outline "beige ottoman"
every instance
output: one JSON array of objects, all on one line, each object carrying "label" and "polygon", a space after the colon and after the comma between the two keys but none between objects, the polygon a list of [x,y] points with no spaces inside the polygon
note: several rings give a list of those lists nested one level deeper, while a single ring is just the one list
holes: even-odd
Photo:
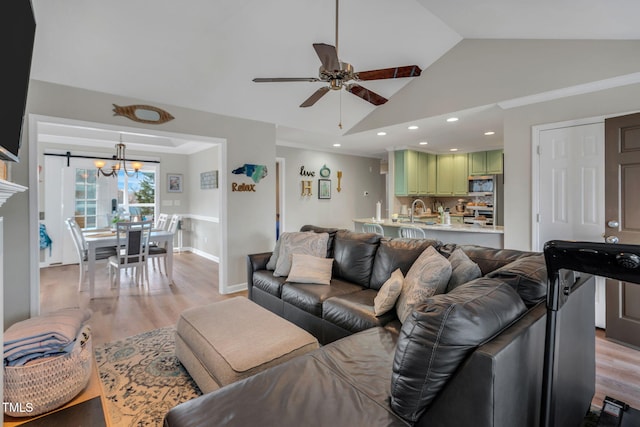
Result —
[{"label": "beige ottoman", "polygon": [[177,324],[176,339],[176,355],[200,388],[202,392],[206,393],[284,362],[292,358],[306,353],[319,347],[317,339],[311,334],[244,297],[236,297],[205,306],[191,308],[182,312]]}]

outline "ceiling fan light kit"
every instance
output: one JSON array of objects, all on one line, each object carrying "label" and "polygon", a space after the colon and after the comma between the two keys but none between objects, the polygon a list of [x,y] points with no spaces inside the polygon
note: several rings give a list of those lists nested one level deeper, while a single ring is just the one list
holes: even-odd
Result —
[{"label": "ceiling fan light kit", "polygon": [[338,42],[338,0],[336,0],[336,41],[335,46],[323,43],[314,43],[313,47],[321,63],[318,77],[312,77],[302,78],[298,77],[254,78],[253,81],[259,83],[290,82],[325,82],[329,84],[318,89],[299,106],[304,108],[312,106],[330,90],[339,90],[344,87],[347,92],[351,93],[376,106],[386,103],[387,99],[382,96],[351,81],[361,81],[416,77],[421,74],[421,69],[416,65],[412,65],[356,72],[351,64],[340,61],[337,50]]}]

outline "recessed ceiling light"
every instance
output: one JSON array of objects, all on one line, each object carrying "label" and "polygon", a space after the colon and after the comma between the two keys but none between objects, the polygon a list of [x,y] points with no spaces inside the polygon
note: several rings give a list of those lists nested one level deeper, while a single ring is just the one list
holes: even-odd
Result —
[{"label": "recessed ceiling light", "polygon": [[493,131],[488,131],[483,134],[487,136],[493,135],[496,133]]},{"label": "recessed ceiling light", "polygon": [[419,142],[419,145],[426,145],[429,143],[426,141],[423,141]]},{"label": "recessed ceiling light", "polygon": [[386,132],[382,131],[380,132],[378,132],[377,135],[380,136],[385,136],[386,134]]},{"label": "recessed ceiling light", "polygon": [[458,148],[451,148],[449,151],[453,152],[458,151]]},{"label": "recessed ceiling light", "polygon": [[333,147],[339,147],[342,145],[339,143],[335,143],[334,142]]},{"label": "recessed ceiling light", "polygon": [[451,117],[446,120],[448,122],[455,122],[459,120],[457,117]]},{"label": "recessed ceiling light", "polygon": [[419,128],[419,127],[415,125],[412,125],[407,128],[410,130],[415,130]]}]

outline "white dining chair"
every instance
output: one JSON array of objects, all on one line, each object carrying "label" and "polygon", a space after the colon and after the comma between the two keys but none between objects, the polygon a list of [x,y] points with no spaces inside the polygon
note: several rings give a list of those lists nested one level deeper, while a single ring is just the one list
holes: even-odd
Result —
[{"label": "white dining chair", "polygon": [[[148,256],[155,270],[154,258],[158,263],[161,257],[163,259],[165,274],[168,274],[167,265],[167,243],[159,245],[150,245],[148,253]],[[183,216],[174,214],[171,218],[166,229],[169,232],[174,235],[177,231],[181,220]]]},{"label": "white dining chair", "polygon": [[169,217],[169,215],[164,213],[159,213],[154,228],[158,230],[164,230],[167,228]]},{"label": "white dining chair", "polygon": [[118,254],[109,257],[109,279],[113,286],[113,272],[116,272],[115,283],[119,289],[120,285],[120,278],[122,269],[134,268],[135,281],[139,286],[146,277],[148,284],[148,274],[145,269],[148,254],[149,244],[149,238],[153,224],[152,221],[143,221],[139,222],[118,222],[116,225],[116,233]]},{"label": "white dining chair", "polygon": [[[168,225],[169,219],[169,215],[165,213],[159,213],[154,228],[156,230],[166,230]],[[162,252],[157,249],[159,243],[155,242],[150,242],[149,253],[150,255],[157,252]],[[159,269],[159,257],[152,257],[151,263],[155,271],[157,265]],[[156,263],[153,262],[155,258]]]},{"label": "white dining chair", "polygon": [[368,233],[373,233],[378,234],[382,236],[384,236],[384,231],[383,227],[379,224],[375,223],[363,223],[362,228],[363,232]]},{"label": "white dining chair", "polygon": [[[87,246],[81,229],[74,218],[70,217],[64,221],[71,235],[79,260],[79,273],[78,292],[82,291],[82,286],[86,277],[88,256]],[[111,256],[116,254],[116,250],[115,247],[106,247],[96,249],[96,260],[106,260]]]},{"label": "white dining chair", "polygon": [[426,238],[426,234],[424,229],[414,226],[408,225],[404,225],[399,228],[399,236],[405,238]]}]

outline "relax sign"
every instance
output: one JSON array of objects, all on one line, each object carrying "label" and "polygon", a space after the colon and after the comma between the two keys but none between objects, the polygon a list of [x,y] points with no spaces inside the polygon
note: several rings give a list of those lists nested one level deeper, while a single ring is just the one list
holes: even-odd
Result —
[{"label": "relax sign", "polygon": [[254,192],[256,191],[255,186],[255,184],[247,184],[243,183],[239,184],[235,182],[231,184],[232,192]]}]

